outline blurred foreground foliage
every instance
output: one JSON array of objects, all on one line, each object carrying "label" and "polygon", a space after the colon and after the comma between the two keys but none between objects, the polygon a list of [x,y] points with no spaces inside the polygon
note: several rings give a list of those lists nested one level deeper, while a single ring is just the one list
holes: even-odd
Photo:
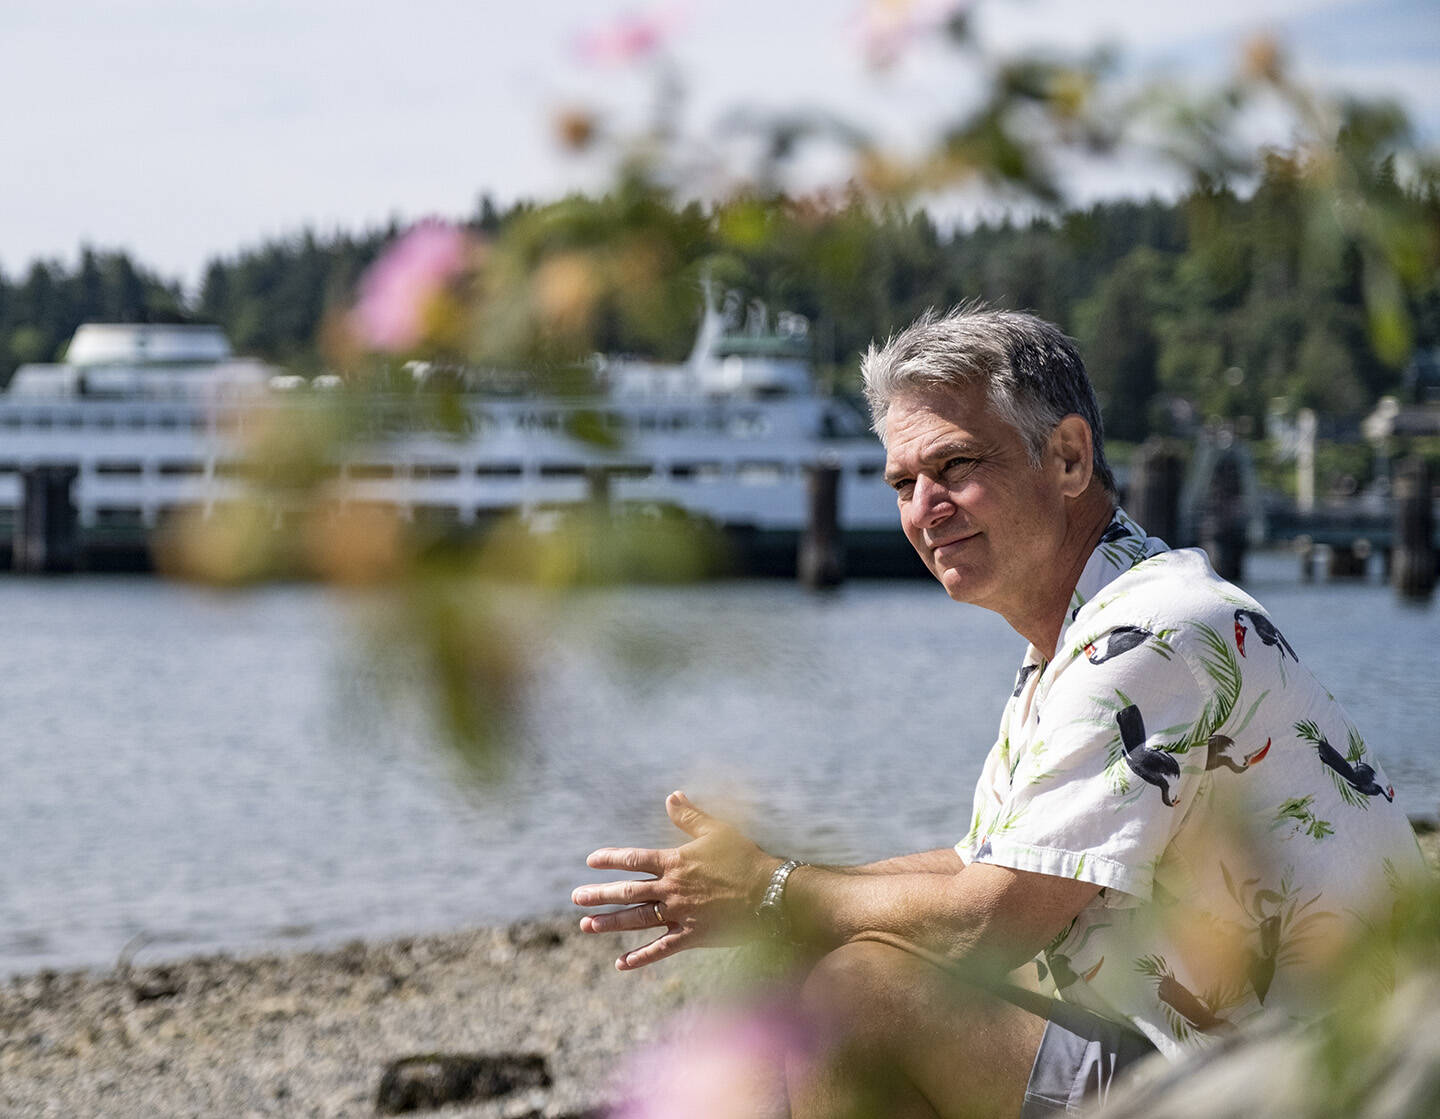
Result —
[{"label": "blurred foreground foliage", "polygon": [[[713,569],[716,541],[685,520],[580,507],[502,523],[464,549],[445,547],[435,533],[338,487],[336,464],[355,446],[411,437],[468,438],[464,392],[475,380],[573,398],[591,388],[593,352],[679,360],[693,342],[703,282],[805,317],[820,377],[836,392],[855,392],[858,353],[925,310],[978,297],[1035,311],[1074,332],[1087,354],[1112,435],[1133,442],[1209,418],[1246,419],[1258,430],[1274,397],[1340,414],[1358,415],[1399,384],[1399,367],[1415,346],[1440,344],[1440,176],[1394,105],[1322,96],[1292,80],[1279,43],[1256,38],[1224,78],[1201,90],[1127,79],[1110,51],[1004,53],[979,40],[968,4],[868,4],[863,47],[876,70],[898,65],[919,41],[942,44],[964,96],[919,150],[902,150],[825,110],[733,111],[713,138],[693,135],[683,124],[683,87],[658,25],[594,40],[619,59],[654,68],[656,99],[649,123],[626,132],[593,105],[568,106],[555,120],[558,141],[612,167],[608,191],[501,210],[485,199],[470,220],[321,238],[309,233],[213,261],[193,304],[119,254],[86,253],[76,274],[42,261],[16,282],[0,277],[0,378],[23,360],[57,357],[64,338],[85,319],[202,318],[222,323],[237,346],[302,372],[338,375],[347,390],[265,405],[245,426],[249,498],[170,529],[161,551],[167,570],[228,585],[307,573],[344,585],[387,586],[412,604],[415,633],[438,680],[442,722],[482,754],[498,743],[511,673],[486,647],[492,587],[525,583],[553,589],[631,578],[693,578]],[[1064,166],[1139,156],[1166,161],[1192,184],[1178,202],[1114,202],[1067,210]],[[931,215],[958,191],[1023,206],[1032,218],[945,228]],[[796,189],[807,155],[839,152],[842,168],[824,189]],[[574,437],[607,446],[611,434],[582,410],[572,413]],[[1284,121],[1284,146],[1250,142],[1256,117]]]}]

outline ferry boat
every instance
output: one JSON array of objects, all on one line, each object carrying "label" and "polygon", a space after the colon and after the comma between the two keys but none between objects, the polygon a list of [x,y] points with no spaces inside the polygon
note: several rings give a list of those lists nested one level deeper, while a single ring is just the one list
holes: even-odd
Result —
[{"label": "ferry boat", "polygon": [[[822,465],[838,471],[837,521],[849,573],[912,574],[921,570],[900,531],[892,492],[883,480],[883,450],[853,402],[816,391],[803,318],[783,314],[774,323],[754,304],[741,323],[733,299],[725,310],[707,306],[691,357],[673,364],[609,357],[593,361],[590,393],[564,397],[528,391],[525,376],[462,371],[463,437],[434,430],[408,430],[351,446],[333,469],[340,501],[393,504],[404,517],[459,533],[510,511],[542,520],[546,510],[604,497],[627,508],[680,508],[725,530],[745,571],[793,573],[798,543],[807,523],[809,474]],[[208,512],[243,492],[243,431],[264,410],[347,391],[337,376],[302,379],[233,353],[220,327],[181,325],[89,324],[78,328],[63,363],[22,365],[0,398],[0,560],[21,535],[26,475],[47,466],[64,479],[74,511],[73,532],[81,563],[101,567],[145,557],[154,531],[176,512]],[[417,394],[458,372],[411,364]],[[604,438],[585,442],[572,434],[586,423]]]}]

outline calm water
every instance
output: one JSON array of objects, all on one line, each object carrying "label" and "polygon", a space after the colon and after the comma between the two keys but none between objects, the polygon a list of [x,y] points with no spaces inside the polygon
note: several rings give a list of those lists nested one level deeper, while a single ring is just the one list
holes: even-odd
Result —
[{"label": "calm water", "polygon": [[[219,948],[247,949],[501,921],[565,908],[588,850],[608,842],[668,843],[661,800],[674,787],[731,813],[774,849],[840,862],[948,844],[966,827],[970,793],[1024,645],[997,617],[953,605],[931,584],[852,584],[833,596],[812,596],[781,582],[679,590],[626,590],[578,599],[533,630],[535,665],[513,779],[494,787],[467,781],[357,650],[362,618],[353,603],[311,586],[222,595],[142,579],[6,580],[0,582],[0,974],[64,965],[107,966],[134,935],[151,937],[142,959]],[[1433,812],[1440,803],[1440,688],[1436,676],[1440,607],[1403,608],[1383,586],[1299,585],[1291,558],[1256,557],[1248,585],[1380,750],[1408,812]]]}]

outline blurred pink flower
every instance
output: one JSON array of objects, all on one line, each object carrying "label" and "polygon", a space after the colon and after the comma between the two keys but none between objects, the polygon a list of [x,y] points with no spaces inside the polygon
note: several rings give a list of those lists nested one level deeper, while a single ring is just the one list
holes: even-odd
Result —
[{"label": "blurred pink flower", "polygon": [[970,6],[972,0],[866,0],[858,17],[858,34],[869,65],[880,68],[892,65],[913,42],[930,34]]},{"label": "blurred pink flower", "polygon": [[669,1023],[674,1038],[641,1051],[632,1061],[625,1102],[612,1112],[610,1119],[752,1119],[757,1115],[785,1114],[785,1058],[788,1053],[810,1051],[811,1038],[792,1012],[777,1004],[711,1013]]},{"label": "blurred pink flower", "polygon": [[468,238],[462,229],[437,219],[429,219],[416,224],[383,252],[362,277],[358,301],[352,312],[352,323],[361,340],[372,349],[399,353],[412,347],[423,338],[427,305],[464,269],[468,253]]},{"label": "blurred pink flower", "polygon": [[609,24],[583,32],[576,40],[576,53],[584,63],[599,65],[625,65],[641,61],[656,54],[680,22],[680,12],[675,4],[656,7],[645,13],[627,13]]}]

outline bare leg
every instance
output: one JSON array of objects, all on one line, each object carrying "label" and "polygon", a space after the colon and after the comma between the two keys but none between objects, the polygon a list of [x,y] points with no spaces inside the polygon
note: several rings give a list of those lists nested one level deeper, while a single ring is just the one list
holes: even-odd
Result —
[{"label": "bare leg", "polygon": [[922,952],[908,951],[888,941],[856,940],[830,953],[814,968],[801,993],[803,1012],[834,1041],[808,1058],[792,1057],[786,1069],[793,1119],[834,1119],[851,1116],[938,1119],[1019,1116],[1029,1074],[1045,1025],[1044,1018],[955,977]]}]

